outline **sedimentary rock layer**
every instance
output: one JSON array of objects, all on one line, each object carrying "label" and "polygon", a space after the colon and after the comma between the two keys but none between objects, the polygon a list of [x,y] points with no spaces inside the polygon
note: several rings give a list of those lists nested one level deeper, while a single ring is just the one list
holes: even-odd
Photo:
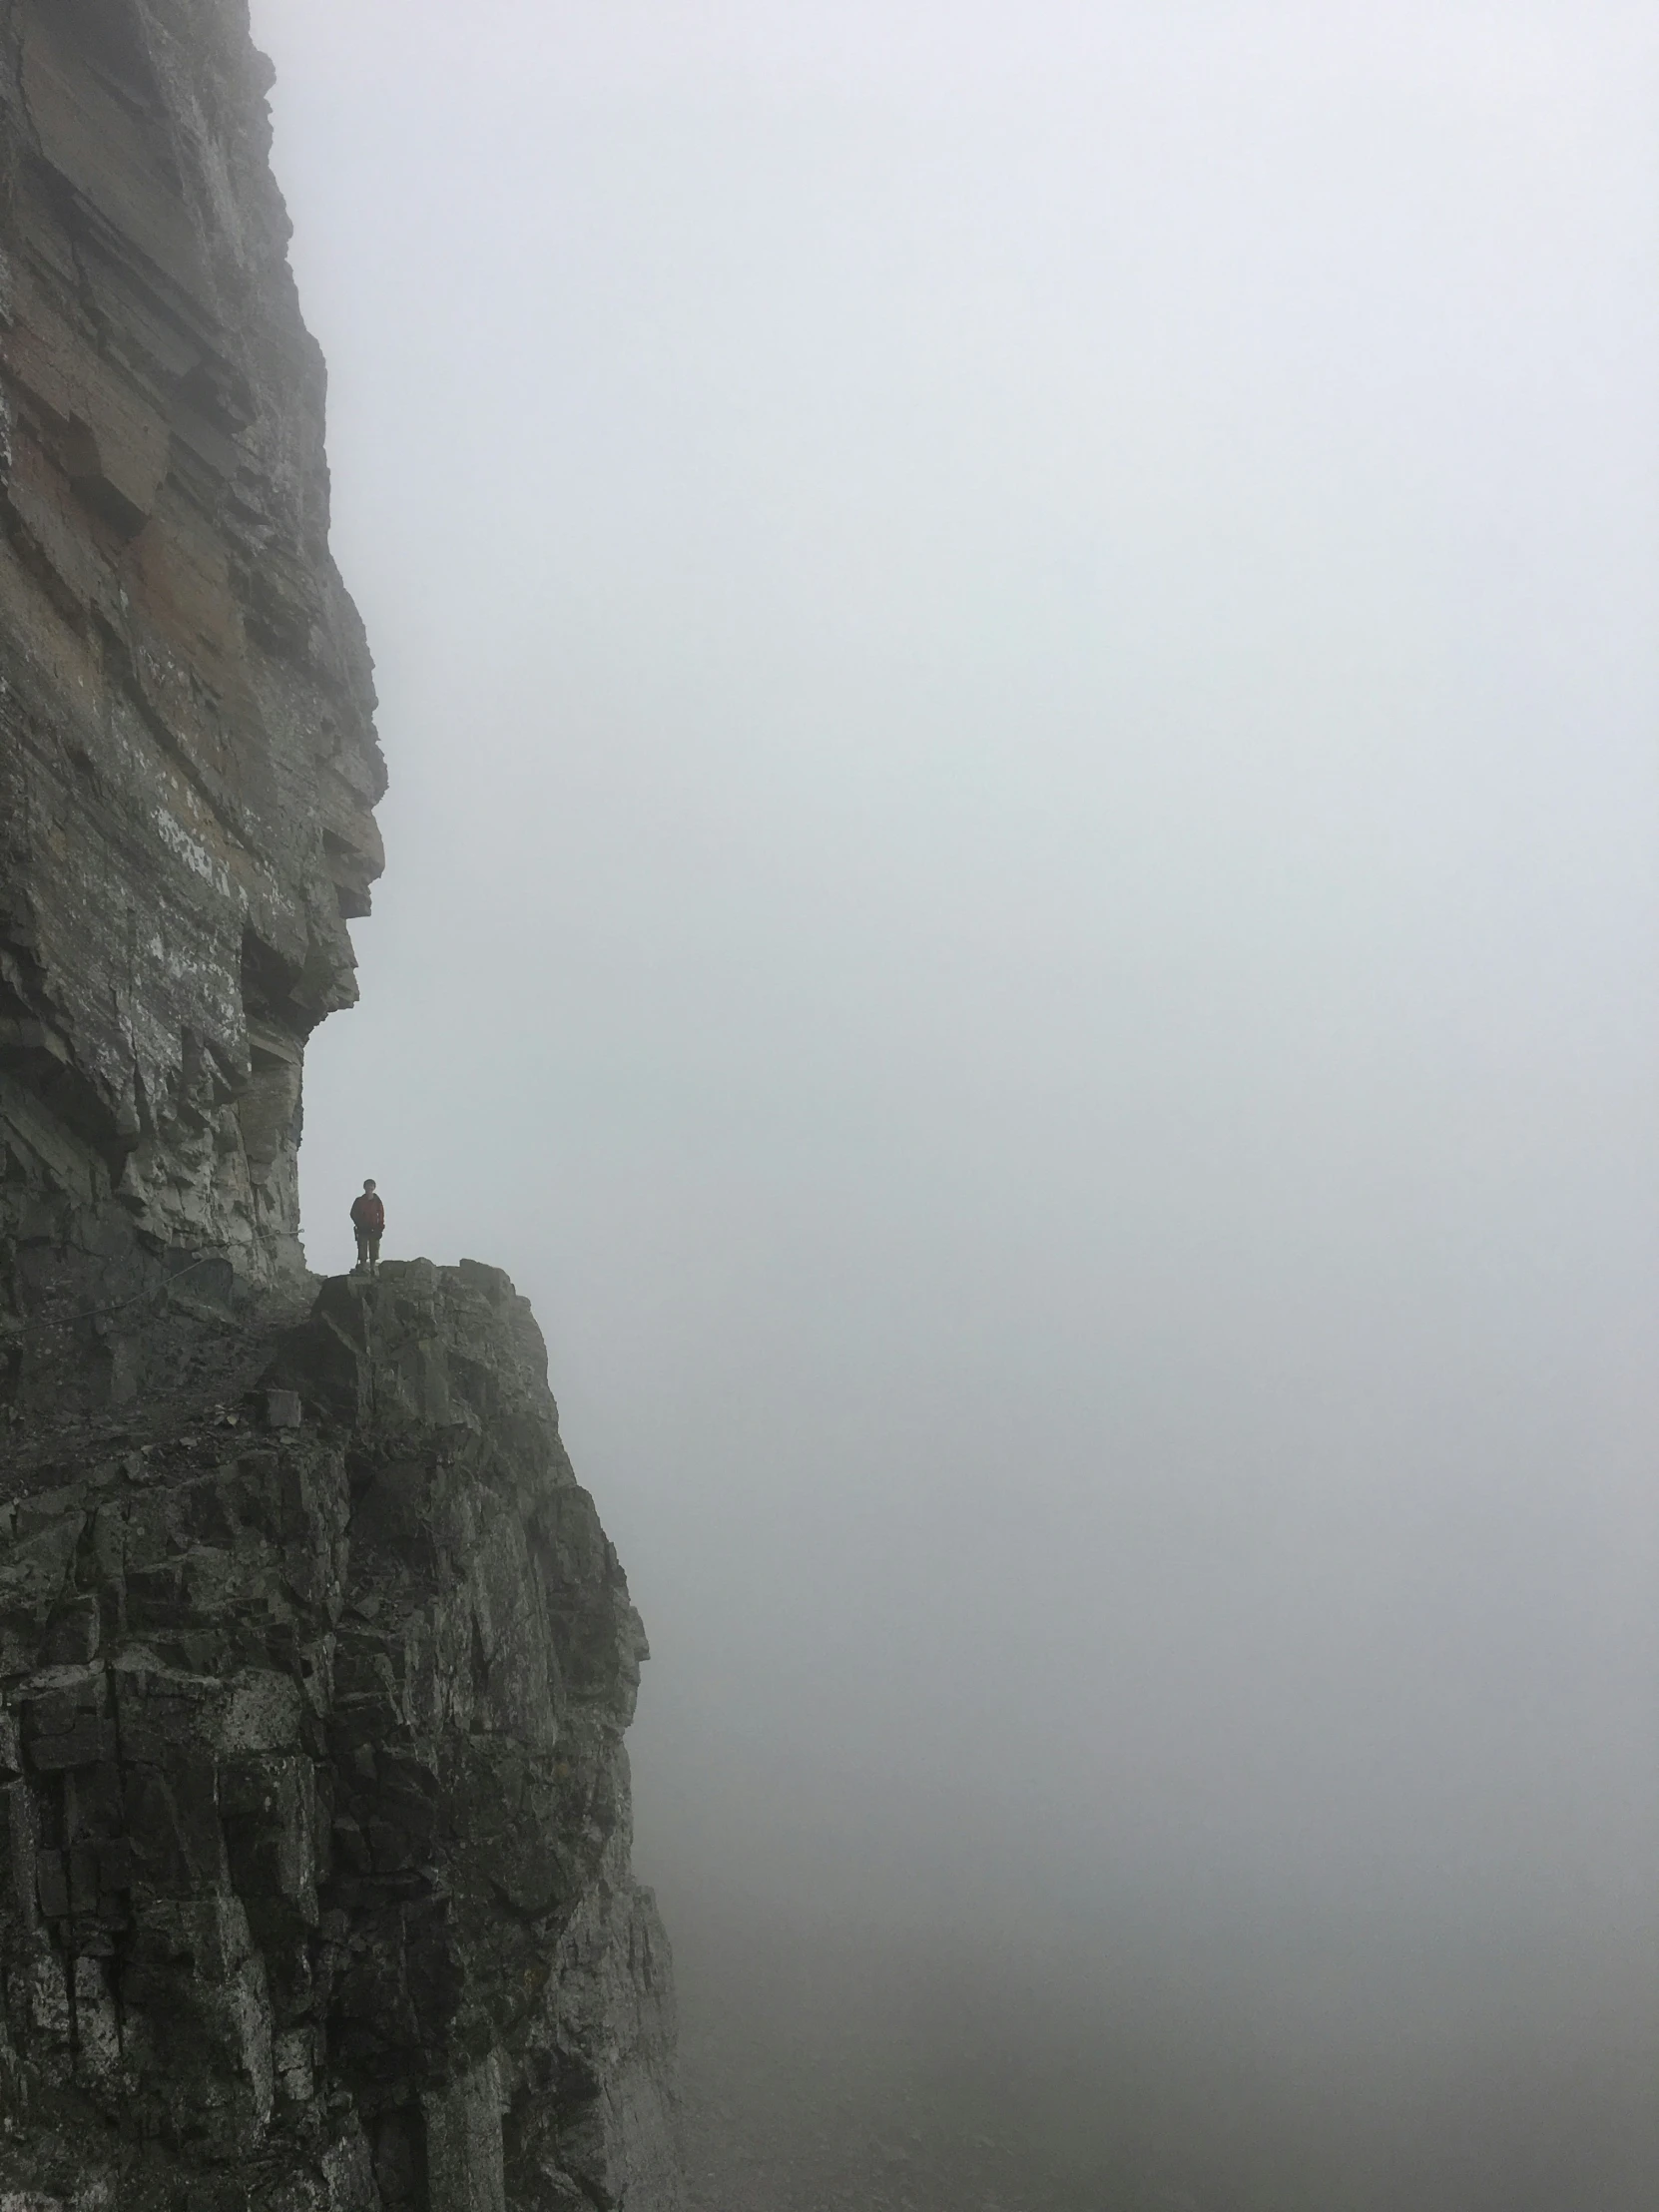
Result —
[{"label": "sedimentary rock layer", "polygon": [[299,1271],[295,1158],[302,1045],[317,1020],[355,996],[346,917],[364,913],[381,852],[370,810],[382,790],[367,649],[328,552],[322,360],[302,324],[285,259],[287,222],[269,169],[268,69],[229,0],[11,0],[0,12],[0,1130],[10,1154],[0,1232],[51,1250],[54,1283],[90,1242],[98,1271],[150,1248],[224,1251],[243,1278],[266,1283]]},{"label": "sedimentary rock layer", "polygon": [[267,67],[251,46],[244,0],[0,0],[0,2207],[45,2212],[532,2212],[583,2206],[676,2212],[668,1952],[652,1904],[630,1877],[626,1728],[645,1645],[614,1553],[563,1452],[536,1325],[504,1276],[415,1262],[319,1287],[303,1272],[295,1179],[303,1043],[316,1022],[355,995],[348,922],[381,862],[371,810],[383,787],[365,645],[328,553],[321,362],[298,317],[268,154]]}]

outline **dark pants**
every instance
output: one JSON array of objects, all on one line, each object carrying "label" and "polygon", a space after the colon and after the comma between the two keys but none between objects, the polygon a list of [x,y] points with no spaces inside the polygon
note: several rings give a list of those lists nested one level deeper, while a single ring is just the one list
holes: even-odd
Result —
[{"label": "dark pants", "polygon": [[359,1229],[355,1230],[357,1250],[357,1264],[359,1268],[374,1268],[378,1266],[381,1232]]}]

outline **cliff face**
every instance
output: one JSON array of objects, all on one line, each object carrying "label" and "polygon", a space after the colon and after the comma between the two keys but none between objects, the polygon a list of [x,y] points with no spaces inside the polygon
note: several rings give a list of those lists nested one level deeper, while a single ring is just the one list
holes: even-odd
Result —
[{"label": "cliff face", "polygon": [[287,223],[268,166],[268,75],[235,0],[10,0],[0,11],[0,339],[5,357],[0,486],[0,1124],[10,1157],[4,1230],[51,1259],[55,1288],[91,1241],[99,1275],[143,1250],[213,1247],[260,1284],[299,1273],[295,1163],[302,1044],[320,1017],[355,997],[346,916],[365,913],[381,853],[370,810],[383,788],[366,647],[328,554],[322,363],[301,322],[284,255]]},{"label": "cliff face", "polygon": [[627,1727],[645,1645],[616,1556],[564,1455],[530,1309],[496,1270],[412,1262],[324,1285],[308,1320],[270,1343],[257,1328],[240,1332],[213,1384],[14,1445],[0,1586],[0,1765],[4,1770],[0,2188],[26,2190],[28,2206],[207,2212],[498,2212],[598,2205],[667,2212],[680,2202],[671,2097],[673,2009],[666,1939],[628,1865]]},{"label": "cliff face", "polygon": [[645,1646],[616,1557],[562,1450],[537,1328],[507,1280],[487,1267],[389,1263],[375,1282],[307,1279],[298,1248],[294,1166],[304,1039],[354,993],[346,918],[363,912],[380,855],[370,810],[382,787],[365,646],[327,552],[321,368],[293,300],[257,57],[239,0],[0,0],[0,2204],[41,2212],[487,2212],[678,2207],[668,1946],[630,1868],[626,1729]]}]

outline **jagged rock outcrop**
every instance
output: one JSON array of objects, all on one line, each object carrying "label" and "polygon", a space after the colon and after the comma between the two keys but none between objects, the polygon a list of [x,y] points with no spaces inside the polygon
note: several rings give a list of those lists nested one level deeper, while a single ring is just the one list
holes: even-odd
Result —
[{"label": "jagged rock outcrop", "polygon": [[348,930],[381,863],[371,810],[382,788],[366,648],[328,553],[321,366],[293,299],[258,57],[241,0],[0,0],[0,2208],[33,2212],[545,2212],[583,2206],[676,2212],[671,2005],[667,1941],[630,1869],[626,1729],[645,1646],[616,1557],[563,1452],[535,1322],[502,1275],[412,1262],[317,1287],[302,1268],[294,1165],[305,1037],[355,993]]},{"label": "jagged rock outcrop", "polygon": [[561,1446],[540,1338],[526,1304],[494,1269],[411,1262],[324,1285],[308,1321],[276,1341],[239,1412],[195,1396],[154,1401],[122,1427],[95,1423],[15,1457],[0,1583],[0,1763],[6,1783],[0,1913],[4,2101],[0,2183],[38,2204],[207,2212],[496,2212],[614,2205],[655,2212],[679,2202],[670,2078],[673,2014],[666,1944],[650,1899],[628,1874],[627,1728],[645,1645],[620,1566]]}]

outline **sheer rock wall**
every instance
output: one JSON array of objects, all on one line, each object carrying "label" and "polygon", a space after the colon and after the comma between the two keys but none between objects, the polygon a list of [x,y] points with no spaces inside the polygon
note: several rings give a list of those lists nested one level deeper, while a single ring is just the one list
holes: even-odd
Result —
[{"label": "sheer rock wall", "polygon": [[381,856],[370,811],[382,788],[366,647],[328,554],[321,365],[294,302],[258,58],[242,0],[0,0],[0,2205],[35,2212],[677,2212],[672,1987],[661,1925],[630,1871],[626,1729],[645,1646],[618,1561],[563,1451],[534,1319],[494,1270],[389,1263],[376,1281],[309,1279],[299,1251],[295,1172],[303,1043],[317,1021],[355,995],[347,919],[364,911]]},{"label": "sheer rock wall", "polygon": [[302,1049],[315,1022],[356,995],[346,917],[363,913],[382,858],[371,810],[383,789],[367,648],[329,555],[321,357],[303,327],[285,259],[286,219],[270,171],[266,65],[234,0],[3,0],[0,24],[0,1135],[8,1152],[0,1233],[27,1247],[23,1300],[63,1290],[80,1257],[142,1269],[144,1254],[222,1252],[242,1279],[267,1284],[300,1273],[295,1168]]},{"label": "sheer rock wall", "polygon": [[631,1878],[625,1750],[645,1641],[616,1556],[564,1453],[530,1308],[496,1270],[414,1262],[324,1284],[307,1321],[271,1341],[246,1331],[237,1355],[258,1378],[230,1403],[189,1392],[18,1446],[0,1507],[10,1532],[0,1566],[0,2200],[41,2212],[565,2212],[578,2206],[673,2212],[678,2203],[670,1957],[652,1900]]}]

